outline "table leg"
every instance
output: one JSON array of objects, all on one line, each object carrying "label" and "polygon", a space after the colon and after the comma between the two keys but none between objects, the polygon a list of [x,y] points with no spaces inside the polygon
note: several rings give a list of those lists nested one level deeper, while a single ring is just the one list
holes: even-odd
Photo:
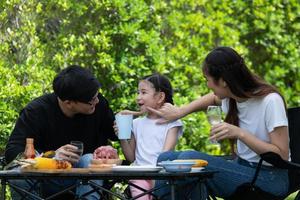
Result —
[{"label": "table leg", "polygon": [[1,200],[5,200],[6,192],[6,180],[5,179],[1,179],[1,190],[2,188],[1,193]]},{"label": "table leg", "polygon": [[175,184],[173,180],[168,181],[170,182],[171,192],[171,200],[175,200]]}]

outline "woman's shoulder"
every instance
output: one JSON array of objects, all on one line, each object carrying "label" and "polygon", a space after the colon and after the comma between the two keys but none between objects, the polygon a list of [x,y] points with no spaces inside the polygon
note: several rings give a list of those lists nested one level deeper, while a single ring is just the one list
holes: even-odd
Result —
[{"label": "woman's shoulder", "polygon": [[278,98],[282,98],[280,95],[280,94],[273,92],[274,93],[270,93],[265,96],[265,98],[269,99]]},{"label": "woman's shoulder", "polygon": [[277,93],[271,93],[267,94],[265,97],[264,95],[263,101],[266,103],[275,102],[273,103],[283,102],[283,100],[282,96],[281,96]]}]

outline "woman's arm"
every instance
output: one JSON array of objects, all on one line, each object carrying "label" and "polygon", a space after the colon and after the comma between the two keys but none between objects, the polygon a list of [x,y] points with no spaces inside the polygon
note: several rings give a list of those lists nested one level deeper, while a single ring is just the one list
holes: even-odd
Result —
[{"label": "woman's arm", "polygon": [[288,135],[288,129],[286,126],[276,127],[270,134],[269,132],[270,138],[270,143],[261,140],[249,132],[238,127],[227,123],[221,123],[212,127],[211,131],[211,135],[214,135],[210,139],[222,140],[227,138],[231,138],[231,139],[235,138],[241,140],[245,144],[251,149],[258,154],[261,154],[269,151],[274,152],[278,154],[285,160],[287,160],[289,156]]},{"label": "woman's arm", "polygon": [[126,159],[131,162],[133,162],[135,159],[135,153],[136,143],[135,138],[133,134],[131,134],[131,139],[129,140],[120,140],[122,150],[124,154]]},{"label": "woman's arm", "polygon": [[197,99],[186,105],[180,106],[182,107],[177,107],[169,103],[164,104],[160,109],[156,110],[152,108],[148,107],[146,108],[149,110],[164,118],[165,119],[160,120],[159,123],[166,123],[183,117],[189,114],[197,111],[206,110],[209,105],[219,105],[221,104],[221,100],[216,96],[212,93],[209,93]]},{"label": "woman's arm", "polygon": [[170,129],[169,128],[167,135],[164,145],[162,152],[167,151],[174,150],[175,147],[178,139],[179,129],[179,127],[174,127]]},{"label": "woman's arm", "polygon": [[265,142],[257,138],[251,134],[241,133],[240,137],[239,139],[249,146],[252,150],[258,154],[264,153],[269,151],[274,152],[281,156],[283,160],[288,160],[289,156],[288,134],[288,129],[285,125],[281,127],[276,127],[270,134],[269,132],[270,138],[270,143]]}]

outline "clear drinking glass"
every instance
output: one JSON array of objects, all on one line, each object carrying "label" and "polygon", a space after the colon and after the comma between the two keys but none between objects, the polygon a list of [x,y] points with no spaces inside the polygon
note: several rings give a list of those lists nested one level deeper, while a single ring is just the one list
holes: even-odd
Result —
[{"label": "clear drinking glass", "polygon": [[[211,126],[218,124],[222,122],[222,114],[221,107],[219,106],[208,106],[207,111],[207,117],[209,122]],[[212,145],[213,144],[218,144],[219,146],[219,143],[215,140],[211,140]]]},{"label": "clear drinking glass", "polygon": [[84,145],[83,142],[79,141],[71,141],[70,144],[77,147],[78,149],[73,152],[77,154],[80,156],[82,156],[83,152]]}]

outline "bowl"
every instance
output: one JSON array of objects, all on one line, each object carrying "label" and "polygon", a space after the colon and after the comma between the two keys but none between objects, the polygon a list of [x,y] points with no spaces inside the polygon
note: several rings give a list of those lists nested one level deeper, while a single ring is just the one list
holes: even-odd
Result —
[{"label": "bowl", "polygon": [[192,168],[192,166],[196,163],[192,161],[180,162],[168,161],[164,161],[162,162],[161,162],[157,165],[163,166],[167,173],[168,172],[190,172]]},{"label": "bowl", "polygon": [[91,162],[91,164],[99,165],[100,164],[110,164],[121,165],[122,161],[121,159],[92,159]]}]

